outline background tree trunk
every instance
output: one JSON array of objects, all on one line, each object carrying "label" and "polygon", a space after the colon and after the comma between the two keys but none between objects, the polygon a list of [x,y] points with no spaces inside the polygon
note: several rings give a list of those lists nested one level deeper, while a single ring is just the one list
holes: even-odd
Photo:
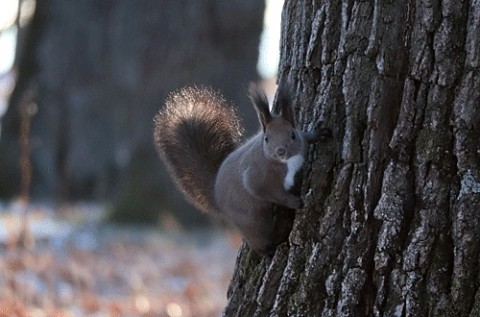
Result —
[{"label": "background tree trunk", "polygon": [[480,229],[480,4],[476,1],[435,0],[431,1],[303,1],[287,0],[283,11],[280,80],[293,79],[300,123],[307,131],[320,119],[333,129],[334,140],[328,145],[310,147],[302,189],[307,207],[298,211],[289,242],[281,245],[272,259],[261,259],[243,246],[238,258],[236,270],[228,293],[229,303],[223,313],[227,316],[480,316],[479,269]]},{"label": "background tree trunk", "polygon": [[233,2],[218,0],[201,1],[71,0],[37,0],[37,7],[25,53],[19,64],[19,82],[4,120],[0,150],[0,198],[19,194],[19,104],[26,91],[33,90],[39,111],[32,121],[32,160],[34,168],[31,187],[34,198],[47,199],[97,199],[117,202],[119,218],[126,220],[133,218],[154,222],[159,210],[174,209],[197,221],[201,214],[192,210],[174,188],[155,152],[152,138],[153,118],[162,105],[168,93],[185,85],[206,85],[214,87],[241,108],[245,105],[243,113],[252,120],[244,120],[256,124],[256,117],[246,96],[248,83],[257,78],[256,68],[259,38],[263,25],[264,2],[255,0]]}]

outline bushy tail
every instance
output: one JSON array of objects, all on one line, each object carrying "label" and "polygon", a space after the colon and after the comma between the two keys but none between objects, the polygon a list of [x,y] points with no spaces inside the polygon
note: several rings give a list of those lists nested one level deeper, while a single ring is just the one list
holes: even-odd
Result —
[{"label": "bushy tail", "polygon": [[165,106],[154,119],[154,139],[157,150],[161,158],[166,165],[178,187],[192,204],[203,211],[217,212],[214,196],[215,177],[222,162],[239,144],[242,136],[243,130],[233,108],[229,106],[221,95],[208,88],[187,87],[173,93],[167,98]]}]

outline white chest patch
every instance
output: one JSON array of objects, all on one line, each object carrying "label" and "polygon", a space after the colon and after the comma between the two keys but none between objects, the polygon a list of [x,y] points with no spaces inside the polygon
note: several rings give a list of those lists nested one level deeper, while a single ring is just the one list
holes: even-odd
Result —
[{"label": "white chest patch", "polygon": [[284,181],[284,187],[287,191],[291,189],[294,184],[294,177],[295,175],[302,166],[304,162],[304,158],[302,155],[298,154],[296,155],[291,157],[287,160],[285,162],[287,165],[287,174]]}]

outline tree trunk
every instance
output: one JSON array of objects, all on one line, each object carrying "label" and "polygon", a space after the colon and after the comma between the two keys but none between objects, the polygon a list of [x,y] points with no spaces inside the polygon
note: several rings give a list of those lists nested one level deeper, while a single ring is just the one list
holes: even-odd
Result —
[{"label": "tree trunk", "polygon": [[280,73],[280,81],[293,79],[299,121],[307,131],[320,119],[333,129],[334,140],[327,145],[317,145],[310,148],[302,188],[306,207],[298,211],[288,243],[281,245],[272,259],[261,259],[243,246],[238,258],[236,270],[228,293],[229,303],[223,313],[227,316],[480,316],[480,276],[479,272],[480,226],[480,3],[476,1],[433,0],[429,1],[306,1],[286,0],[283,13]]}]

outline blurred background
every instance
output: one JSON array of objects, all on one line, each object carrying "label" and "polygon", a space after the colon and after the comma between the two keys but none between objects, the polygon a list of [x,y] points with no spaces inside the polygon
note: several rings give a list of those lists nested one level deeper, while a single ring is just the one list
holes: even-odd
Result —
[{"label": "blurred background", "polygon": [[[150,260],[150,266],[159,269],[162,253],[179,251],[175,243],[190,241],[199,252],[190,251],[188,261],[169,265],[194,270],[186,263],[203,261],[207,268],[227,254],[229,258],[218,277],[223,285],[219,292],[224,295],[233,265],[238,238],[225,239],[211,234],[211,218],[193,209],[175,189],[155,151],[152,138],[153,118],[170,92],[186,85],[212,86],[238,107],[249,136],[258,128],[256,116],[247,98],[247,86],[252,81],[261,81],[271,94],[275,89],[281,9],[284,1],[164,0],[0,0],[0,253],[0,268],[10,272],[13,285],[22,285],[17,269],[24,274],[41,271],[60,258],[65,258],[62,270],[73,276],[71,283],[64,279],[52,291],[56,296],[73,294],[77,286],[92,284],[75,263],[95,252],[108,257],[101,262],[107,267],[127,254],[138,252],[138,257]],[[139,315],[157,316],[149,305],[149,297],[138,292],[138,281],[125,277],[125,283],[135,290],[133,307],[144,311]],[[162,237],[176,237],[171,228],[189,233],[201,226],[205,243],[189,236],[166,243]],[[187,316],[188,309],[165,304],[158,316]],[[204,291],[174,280],[173,285],[188,299]],[[103,230],[105,221],[134,225],[128,229]],[[24,289],[24,297],[46,287],[38,281],[28,292]],[[48,252],[42,251],[38,241],[49,236]],[[21,251],[14,251],[19,245],[30,248],[29,258]],[[83,265],[97,267],[98,257]],[[58,254],[67,246],[75,246],[74,251]],[[122,241],[125,247],[118,251],[114,241]],[[11,288],[12,298],[18,298],[18,289]],[[152,239],[153,232],[167,233]],[[0,317],[6,304],[0,301]],[[97,302],[87,296],[86,303]],[[149,223],[150,228],[138,226]]]},{"label": "blurred background", "polygon": [[[111,204],[111,218],[121,221],[156,222],[162,213],[170,213],[184,224],[206,222],[205,218],[189,206],[173,187],[154,150],[152,138],[152,119],[169,93],[186,85],[207,85],[219,90],[238,107],[249,134],[257,128],[256,117],[246,95],[248,82],[274,78],[278,61],[278,31],[281,0],[269,1],[269,14],[265,15],[266,3],[255,0],[237,1],[205,0],[199,1],[97,0],[2,0],[0,11],[0,110],[1,118],[0,155],[0,199],[11,199],[22,194],[22,153],[22,137],[28,137],[31,174],[28,189],[33,201],[73,201],[94,200]],[[30,122],[28,134],[21,130],[22,120]],[[264,29],[264,25],[277,24],[277,30]]]}]

